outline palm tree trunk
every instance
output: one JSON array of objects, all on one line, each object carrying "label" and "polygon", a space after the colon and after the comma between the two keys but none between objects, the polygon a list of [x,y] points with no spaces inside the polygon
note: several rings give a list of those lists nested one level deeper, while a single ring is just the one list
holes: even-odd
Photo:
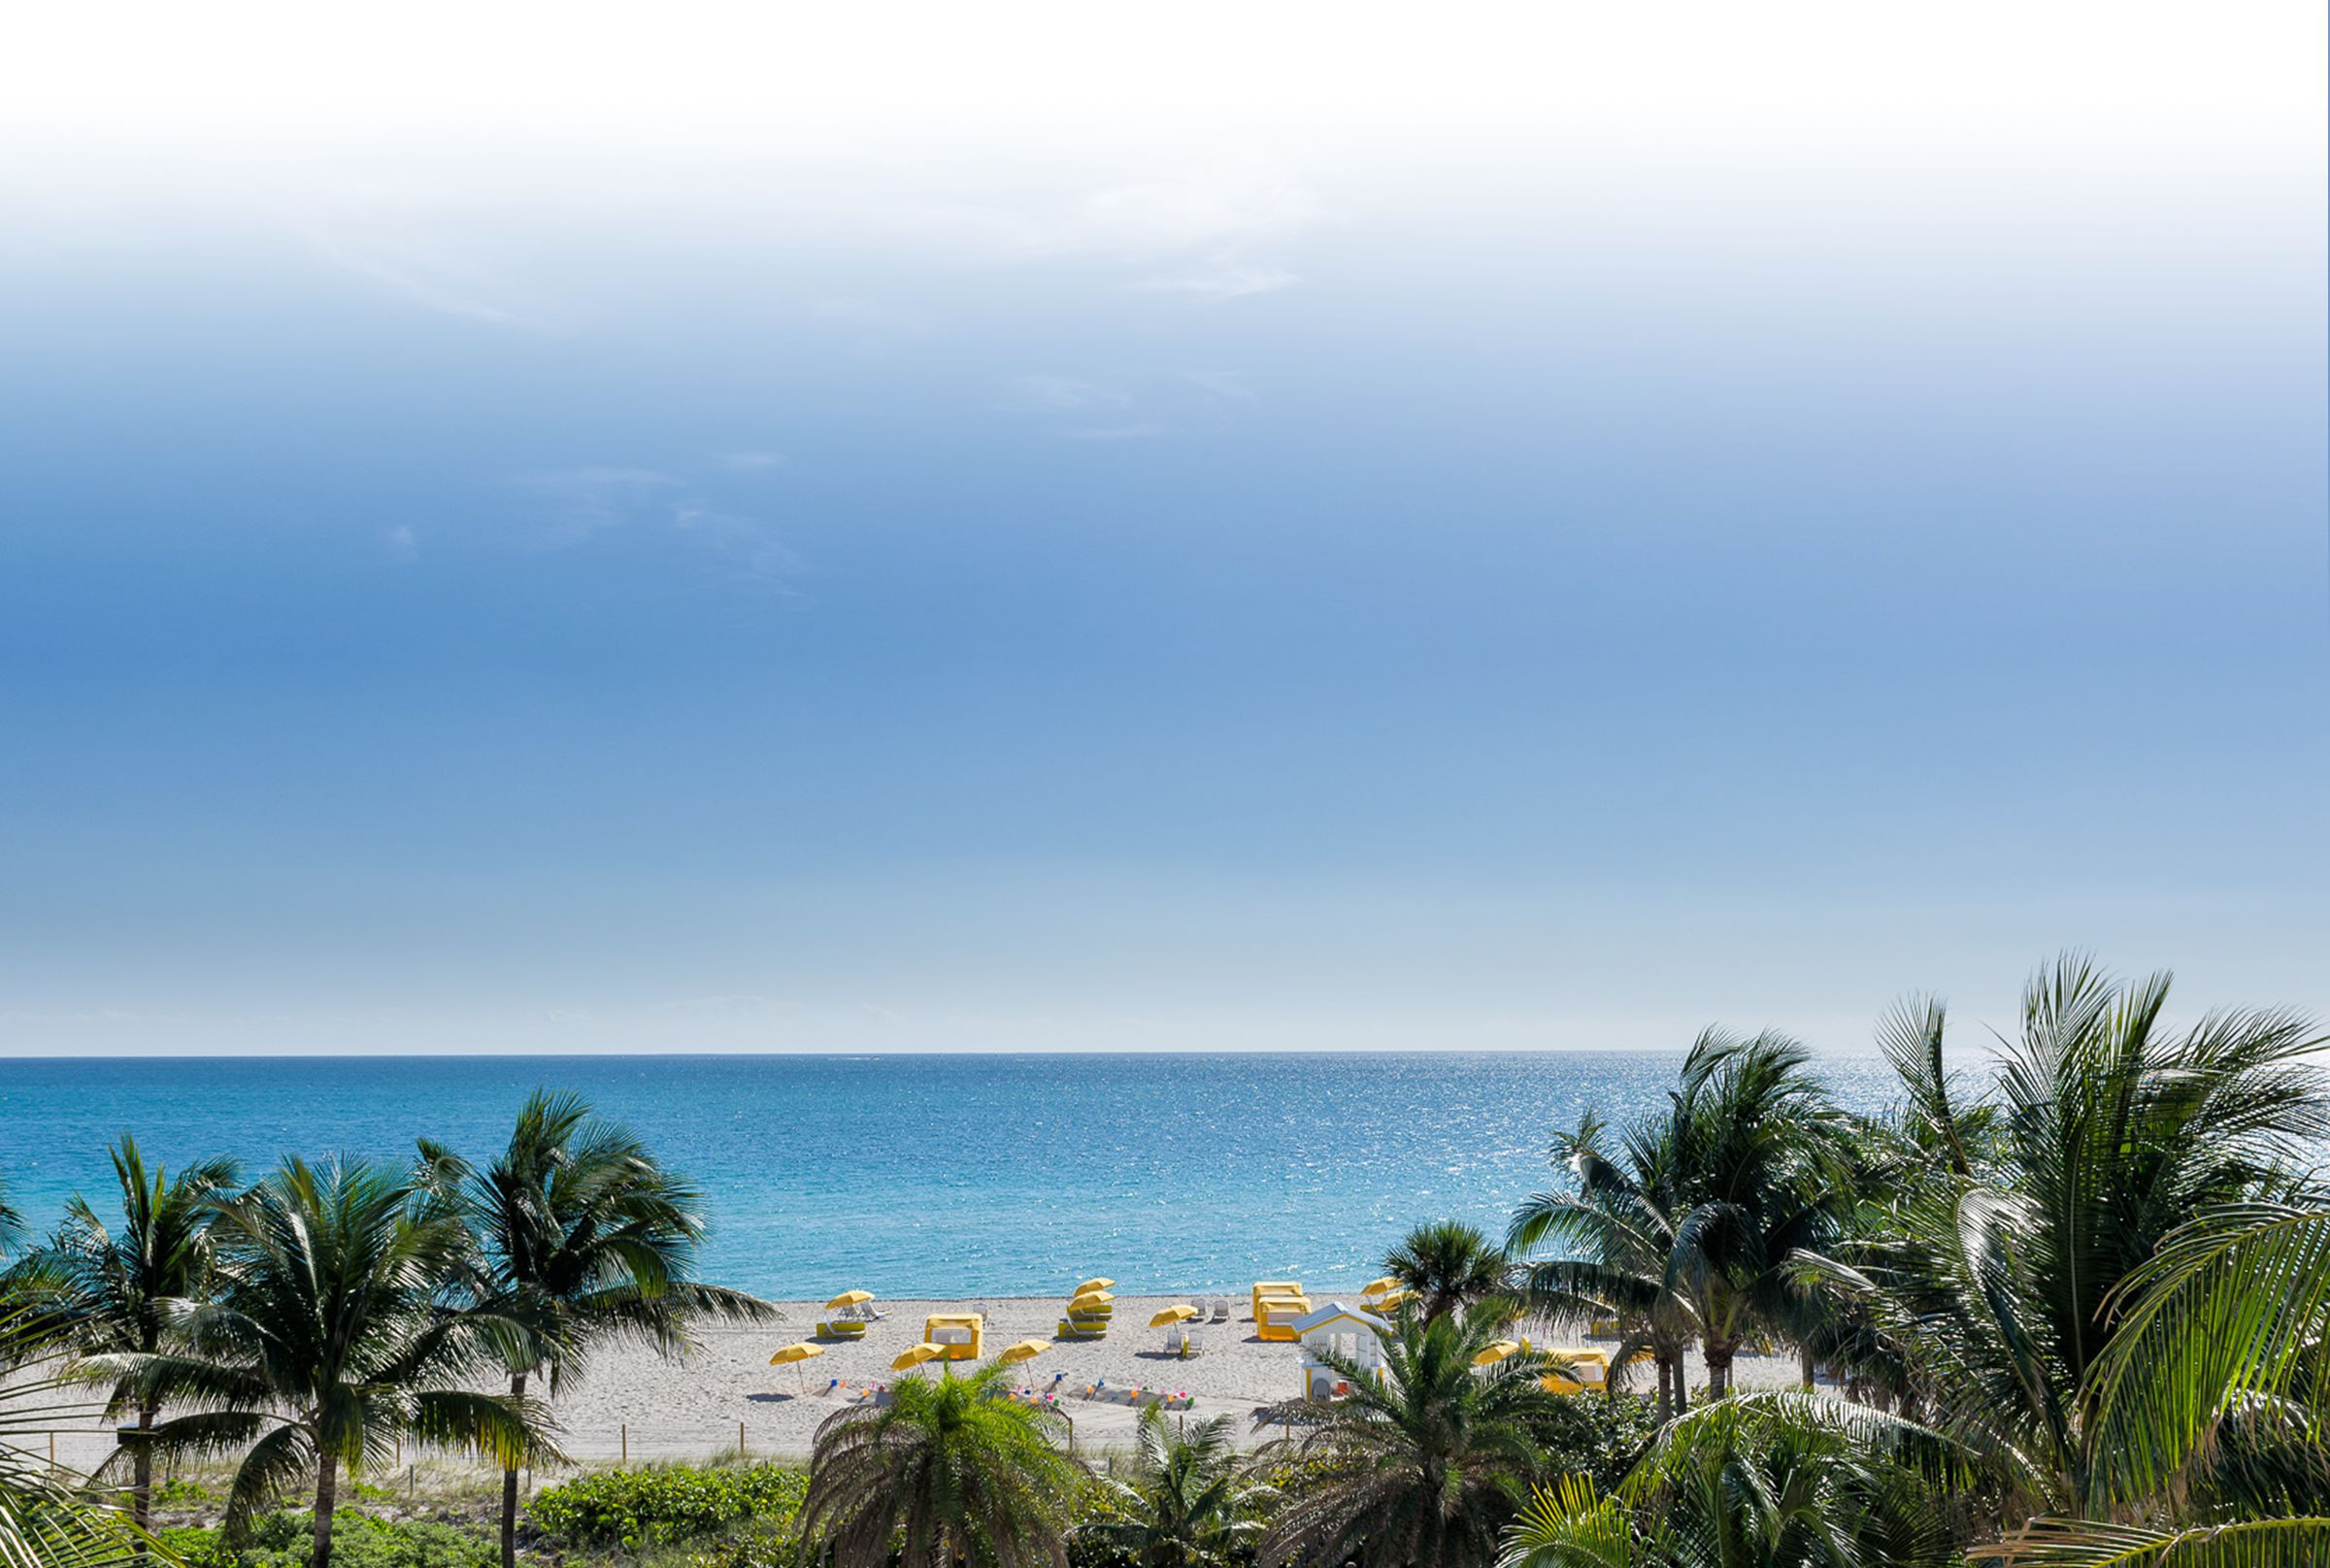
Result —
[{"label": "palm tree trunk", "polygon": [[1805,1390],[1810,1391],[1815,1386],[1816,1370],[1815,1359],[1811,1348],[1800,1348],[1800,1362],[1801,1382]]},{"label": "palm tree trunk", "polygon": [[311,1568],[329,1568],[339,1460],[336,1454],[324,1452],[318,1456],[318,1474],[314,1514],[314,1542]]},{"label": "palm tree trunk", "polygon": [[1716,1399],[1727,1397],[1730,1384],[1730,1373],[1737,1347],[1736,1342],[1712,1338],[1705,1341],[1703,1348],[1710,1379],[1710,1398]]},{"label": "palm tree trunk", "polygon": [[137,1539],[133,1549],[134,1556],[142,1561],[147,1555],[146,1536],[151,1525],[152,1456],[150,1442],[157,1410],[150,1404],[141,1404],[138,1412],[136,1451],[133,1456],[132,1519],[137,1531]]},{"label": "palm tree trunk", "polygon": [[1656,1365],[1658,1378],[1657,1421],[1662,1427],[1671,1419],[1673,1385],[1678,1381],[1676,1368],[1670,1355],[1663,1351],[1656,1354]]},{"label": "palm tree trunk", "polygon": [[[518,1496],[518,1474],[516,1464],[506,1466],[503,1478],[500,1533],[501,1553],[503,1568],[516,1568],[515,1528]],[[524,1397],[527,1382],[527,1373],[521,1371],[512,1374],[511,1389],[513,1400]]]}]

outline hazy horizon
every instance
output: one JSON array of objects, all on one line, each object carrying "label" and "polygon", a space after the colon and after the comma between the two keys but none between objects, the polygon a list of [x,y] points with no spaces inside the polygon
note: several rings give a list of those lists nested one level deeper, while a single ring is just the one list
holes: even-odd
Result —
[{"label": "hazy horizon", "polygon": [[0,450],[12,481],[0,562],[0,1054],[1527,1049],[1678,1050],[1714,1022],[1856,1051],[1895,997],[1947,995],[1970,1044],[2010,1025],[2023,978],[2064,948],[2179,976],[2178,1009],[2283,1004],[2330,1016],[2330,682],[2324,22],[2320,7],[1968,6],[1935,18],[1825,3],[1623,17],[1581,7],[1459,6],[1416,28],[1324,5],[1099,15],[1048,4],[798,18],[682,4],[642,29],[591,6],[472,13],[422,3],[380,26],[279,5],[41,18],[0,73]]}]

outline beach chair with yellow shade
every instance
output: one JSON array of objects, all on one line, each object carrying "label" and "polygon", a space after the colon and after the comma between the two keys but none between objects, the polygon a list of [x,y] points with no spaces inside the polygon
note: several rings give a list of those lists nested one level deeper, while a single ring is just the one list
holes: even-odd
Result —
[{"label": "beach chair with yellow shade", "polygon": [[1102,1281],[1086,1281],[1071,1299],[1057,1326],[1056,1337],[1063,1340],[1097,1340],[1105,1337],[1113,1318],[1115,1299]]},{"label": "beach chair with yellow shade", "polygon": [[1583,1347],[1544,1347],[1538,1351],[1557,1363],[1567,1363],[1575,1371],[1576,1377],[1566,1376],[1558,1371],[1548,1373],[1541,1379],[1544,1388],[1556,1393],[1603,1392],[1607,1390],[1611,1360],[1607,1351]]},{"label": "beach chair with yellow shade", "polygon": [[975,1314],[939,1314],[926,1317],[924,1343],[940,1348],[937,1359],[953,1360],[976,1360],[981,1358],[983,1336],[983,1315]]},{"label": "beach chair with yellow shade", "polygon": [[869,1326],[870,1320],[863,1311],[875,1298],[872,1292],[861,1289],[851,1289],[839,1294],[826,1303],[828,1318],[816,1324],[816,1335],[820,1338],[844,1340],[862,1340]]}]

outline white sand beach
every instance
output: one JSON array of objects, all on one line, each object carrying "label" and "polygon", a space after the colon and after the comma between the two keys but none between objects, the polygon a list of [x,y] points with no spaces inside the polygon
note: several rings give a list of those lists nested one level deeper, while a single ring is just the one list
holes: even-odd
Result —
[{"label": "white sand beach", "polygon": [[[1129,1445],[1137,1417],[1132,1407],[1079,1397],[1091,1385],[1184,1392],[1193,1398],[1190,1419],[1229,1414],[1241,1442],[1250,1446],[1282,1434],[1281,1427],[1256,1424],[1259,1414],[1301,1393],[1298,1349],[1256,1339],[1245,1297],[1234,1298],[1232,1321],[1199,1327],[1202,1353],[1186,1358],[1164,1351],[1165,1331],[1145,1326],[1157,1312],[1192,1296],[1119,1296],[1110,1335],[1102,1341],[1058,1342],[1053,1337],[1063,1305],[1060,1297],[880,1301],[882,1317],[860,1342],[826,1342],[821,1354],[796,1366],[771,1366],[768,1357],[780,1347],[806,1339],[828,1314],[820,1303],[782,1302],[785,1321],[752,1328],[708,1326],[695,1352],[677,1360],[632,1345],[602,1351],[551,1400],[563,1451],[581,1464],[702,1458],[739,1449],[755,1457],[806,1459],[817,1425],[846,1405],[842,1390],[896,1381],[890,1362],[923,1337],[924,1318],[933,1314],[985,1313],[984,1351],[989,1357],[1016,1340],[1041,1339],[1046,1349],[1021,1367],[1020,1385],[1058,1392],[1082,1451],[1101,1451]],[[112,1431],[91,1419],[59,1433],[59,1461],[85,1471],[111,1451]],[[1741,1387],[1794,1385],[1799,1375],[1795,1358],[1742,1356],[1733,1370]],[[1312,1289],[1313,1301],[1357,1300],[1357,1293]],[[1704,1385],[1705,1372],[1693,1356],[1693,1385]],[[1646,1366],[1634,1386],[1652,1387]]]}]

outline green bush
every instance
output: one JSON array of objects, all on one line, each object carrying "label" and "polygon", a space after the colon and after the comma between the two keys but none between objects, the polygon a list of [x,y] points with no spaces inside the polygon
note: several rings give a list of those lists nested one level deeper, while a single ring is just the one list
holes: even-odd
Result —
[{"label": "green bush", "polygon": [[[384,1519],[354,1510],[341,1510],[333,1522],[333,1568],[499,1568],[499,1545],[485,1537],[444,1523]],[[313,1544],[311,1514],[270,1513],[254,1521],[250,1539],[240,1551],[229,1551],[219,1530],[210,1527],[166,1528],[156,1532],[166,1549],[194,1568],[306,1568]]]},{"label": "green bush", "polygon": [[525,1520],[533,1530],[579,1547],[619,1546],[635,1551],[650,1545],[705,1536],[748,1520],[762,1528],[738,1536],[747,1549],[771,1530],[788,1530],[806,1493],[807,1476],[800,1470],[766,1463],[747,1468],[665,1467],[599,1472],[544,1490],[528,1508]]}]

